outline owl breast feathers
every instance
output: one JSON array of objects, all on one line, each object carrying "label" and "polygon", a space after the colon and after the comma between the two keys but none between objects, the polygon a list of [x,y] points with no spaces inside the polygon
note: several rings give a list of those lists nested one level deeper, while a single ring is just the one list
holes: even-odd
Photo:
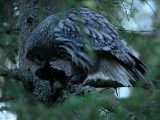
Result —
[{"label": "owl breast feathers", "polygon": [[101,15],[87,8],[73,8],[68,11],[64,13],[55,14],[50,16],[46,18],[34,29],[29,38],[26,44],[25,50],[26,52],[26,58],[34,62],[41,61],[47,61],[51,62],[57,59],[61,59],[69,61],[73,66],[77,66],[87,74],[87,76],[97,73],[101,73],[105,78],[109,78],[122,84],[125,86],[132,86],[132,83],[142,79],[147,70],[147,68],[140,60],[135,57],[127,47],[119,38],[116,28],[111,24]]}]

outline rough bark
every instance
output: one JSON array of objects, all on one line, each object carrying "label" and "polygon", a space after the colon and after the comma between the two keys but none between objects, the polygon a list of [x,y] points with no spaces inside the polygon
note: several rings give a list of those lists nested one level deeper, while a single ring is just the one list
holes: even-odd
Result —
[{"label": "rough bark", "polygon": [[[25,46],[25,44],[29,35],[34,28],[37,24],[37,7],[36,9],[37,4],[36,0],[20,0],[19,3],[20,3],[19,6],[20,15],[19,16],[20,35],[19,36],[19,68],[22,72],[24,76],[26,76],[27,79],[30,80],[32,79],[32,75],[30,71],[30,69],[33,63],[30,62],[25,59],[25,54],[24,56],[25,50],[24,52],[25,48],[24,50]],[[24,80],[23,82],[25,82]]]},{"label": "rough bark", "polygon": [[38,67],[38,66],[33,63],[25,58],[25,44],[27,40],[27,39],[31,32],[39,22],[38,18],[38,14],[39,6],[38,0],[20,0],[19,3],[19,9],[20,13],[19,20],[20,31],[19,40],[19,68],[25,78],[26,79],[22,80],[23,82],[25,87],[31,92],[39,98],[37,99],[43,100],[41,101],[46,101],[48,96],[49,96],[49,89],[48,85],[45,81],[41,81],[34,75],[35,71]]},{"label": "rough bark", "polygon": [[[23,83],[26,88],[27,89],[36,96],[37,96],[37,98],[43,102],[48,105],[52,105],[57,102],[53,99],[53,96],[50,89],[49,84],[47,81],[41,80],[36,77],[35,72],[39,67],[40,66],[38,66],[32,62],[26,59],[25,54],[25,44],[28,39],[29,36],[32,31],[38,24],[42,20],[47,16],[49,15],[60,11],[62,7],[62,3],[65,3],[64,0],[59,0],[61,1],[55,0],[56,1],[47,0],[43,1],[33,0],[19,0],[19,9],[20,13],[19,20],[20,31],[19,40],[19,68],[25,78],[25,79],[22,80]],[[55,66],[65,71],[67,73],[65,74],[70,74],[71,70],[68,68],[70,68],[68,62],[60,60],[56,61],[55,62]],[[70,6],[65,5],[67,6],[66,8]],[[68,67],[65,66],[67,65]],[[63,96],[58,96],[61,97]]]}]

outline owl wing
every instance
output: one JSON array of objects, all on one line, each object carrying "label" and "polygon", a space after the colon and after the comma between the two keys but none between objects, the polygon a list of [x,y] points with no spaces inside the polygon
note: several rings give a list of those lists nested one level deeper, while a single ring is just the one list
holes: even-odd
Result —
[{"label": "owl wing", "polygon": [[[138,79],[142,79],[142,77],[145,73],[147,69],[147,67],[131,53],[127,46],[123,44],[123,43],[119,38],[116,28],[111,24],[101,15],[90,10],[86,8],[74,8],[69,11],[65,14],[65,19],[61,20],[55,29],[56,33],[55,33],[57,41],[58,40],[64,41],[64,45],[60,46],[69,52],[72,56],[72,60],[81,65],[84,67],[88,68],[95,65],[94,60],[90,57],[88,53],[91,52],[94,52],[98,57],[106,59],[110,59],[111,58],[118,63],[124,68],[122,69],[127,69],[127,70],[132,78]],[[87,53],[88,52],[85,51],[90,51]]]}]

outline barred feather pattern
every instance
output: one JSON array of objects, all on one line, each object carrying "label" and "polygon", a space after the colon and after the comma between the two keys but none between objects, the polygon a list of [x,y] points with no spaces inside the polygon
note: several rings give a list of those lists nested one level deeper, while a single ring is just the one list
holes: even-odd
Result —
[{"label": "barred feather pattern", "polygon": [[[127,46],[123,44],[123,43],[119,38],[116,28],[111,24],[101,15],[87,8],[73,8],[64,14],[66,15],[52,15],[48,17],[32,32],[28,42],[26,46],[26,57],[32,61],[38,54],[34,51],[40,50],[41,57],[46,60],[52,60],[55,58],[65,59],[75,63],[76,65],[85,69],[89,73],[87,74],[92,74],[97,72],[101,72],[104,76],[108,76],[113,80],[118,82],[126,86],[132,86],[131,82],[143,79],[143,75],[147,72],[147,67],[139,60],[133,55]],[[96,56],[95,60],[91,57],[90,52],[94,53]],[[47,53],[50,54],[46,56],[41,53]],[[39,35],[41,37],[35,37]],[[46,51],[48,52],[41,52]]]}]

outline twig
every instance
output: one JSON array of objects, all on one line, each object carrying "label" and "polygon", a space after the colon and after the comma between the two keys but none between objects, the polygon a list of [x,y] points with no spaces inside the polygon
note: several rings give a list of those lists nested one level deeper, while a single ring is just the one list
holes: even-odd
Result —
[{"label": "twig", "polygon": [[97,0],[95,0],[95,2],[97,6],[96,8],[97,8],[99,14],[101,14],[100,10],[100,6]]},{"label": "twig", "polygon": [[129,16],[127,12],[127,9],[123,3],[123,2],[124,1],[120,0],[120,4],[121,3],[124,10],[126,14],[127,18],[128,22],[129,20]]},{"label": "twig", "polygon": [[144,3],[145,1],[147,5],[148,3],[148,5],[151,9],[153,12],[155,16],[157,16],[155,11],[149,3],[145,0]]},{"label": "twig", "polygon": [[118,29],[118,31],[122,31],[135,32],[155,32],[157,30],[130,30],[122,29]]},{"label": "twig", "polygon": [[111,4],[119,4],[119,2],[113,2],[103,1],[105,0],[101,1],[104,3]]}]

